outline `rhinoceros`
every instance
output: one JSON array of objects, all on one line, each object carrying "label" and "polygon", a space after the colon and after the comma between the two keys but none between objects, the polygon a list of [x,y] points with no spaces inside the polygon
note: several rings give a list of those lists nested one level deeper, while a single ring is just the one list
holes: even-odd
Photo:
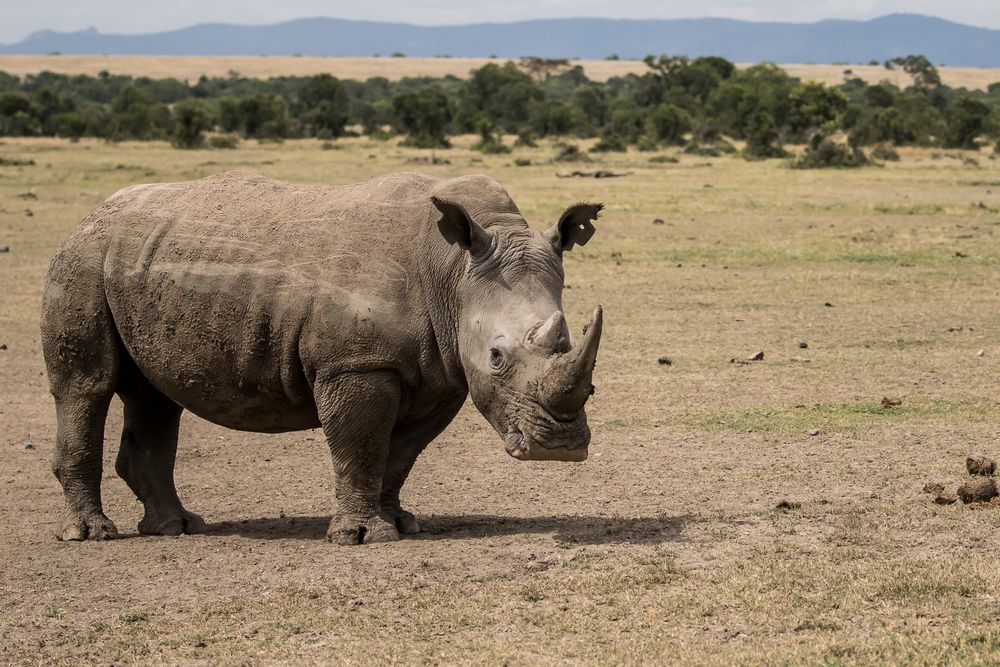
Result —
[{"label": "rhinoceros", "polygon": [[179,421],[185,409],[213,423],[237,430],[270,433],[322,428],[335,466],[335,502],[327,538],[339,544],[386,542],[420,530],[415,516],[400,507],[399,492],[419,454],[453,420],[468,395],[517,460],[581,461],[587,457],[590,434],[585,411],[602,330],[601,306],[574,347],[563,311],[563,253],[590,240],[602,204],[573,204],[545,233],[533,232],[502,185],[482,175],[442,179],[411,173],[395,174],[348,186],[294,185],[243,172],[229,172],[190,182],[136,185],[117,192],[86,217],[58,250],[50,265],[44,290],[41,323],[43,351],[58,418],[53,470],[64,491],[67,514],[60,533],[63,540],[107,539],[118,535],[114,523],[104,514],[101,497],[104,426],[112,395],[117,394],[124,404],[124,425],[115,470],[144,505],[139,533],[172,535],[204,531],[205,521],[182,506],[173,481]]}]

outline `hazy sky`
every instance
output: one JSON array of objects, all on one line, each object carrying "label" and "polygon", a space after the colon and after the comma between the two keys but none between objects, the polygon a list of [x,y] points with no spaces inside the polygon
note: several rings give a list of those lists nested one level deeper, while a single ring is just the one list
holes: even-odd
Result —
[{"label": "hazy sky", "polygon": [[0,0],[0,43],[13,43],[39,29],[78,30],[93,26],[104,32],[138,33],[163,31],[203,22],[269,23],[301,17],[320,16],[427,24],[448,24],[558,17],[658,18],[727,17],[752,20],[813,21],[825,18],[866,19],[898,11],[933,15],[973,25],[1000,29],[1000,0],[789,0],[607,0],[377,0],[373,2],[325,2],[318,0],[105,0]]}]

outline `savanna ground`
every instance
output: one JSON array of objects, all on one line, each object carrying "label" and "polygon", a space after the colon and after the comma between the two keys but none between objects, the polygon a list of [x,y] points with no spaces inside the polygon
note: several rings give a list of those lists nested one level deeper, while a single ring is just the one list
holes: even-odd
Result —
[{"label": "savanna ground", "polygon": [[[506,59],[473,58],[262,56],[20,55],[0,55],[0,70],[22,77],[48,70],[57,73],[98,75],[102,70],[115,74],[161,78],[173,77],[195,83],[200,76],[223,77],[233,72],[252,78],[311,75],[329,73],[339,78],[363,80],[377,75],[392,80],[419,76],[442,77],[448,75],[464,78],[473,70],[492,62],[502,64]],[[880,65],[816,64],[782,64],[783,68],[793,77],[837,86],[845,80],[845,69],[851,72],[846,78],[859,77],[872,84],[886,80],[901,88],[912,85],[912,77],[899,70],[889,71]],[[939,71],[943,83],[954,88],[983,89],[1000,80],[1000,68],[971,68],[940,66]],[[641,60],[571,60],[572,64],[582,66],[590,79],[603,82],[612,77],[646,73],[649,69]]]},{"label": "savanna ground", "polygon": [[[246,142],[236,151],[176,151],[162,144],[5,140],[0,154],[0,244],[11,248],[0,256],[0,449],[0,661],[32,664],[149,663],[794,664],[996,664],[1000,659],[1000,509],[934,505],[921,488],[930,480],[955,488],[963,479],[966,454],[1000,455],[1000,173],[990,155],[908,150],[900,163],[861,170],[797,171],[780,162],[681,156],[678,163],[651,163],[646,152],[611,155],[590,166],[547,164],[555,149],[547,144],[506,156],[479,156],[468,137],[443,155],[450,165],[411,164],[427,153],[363,139],[339,141],[331,151],[310,140],[266,145]],[[49,469],[56,427],[39,348],[38,313],[43,275],[56,245],[93,206],[125,184],[195,178],[237,167],[297,182],[345,183],[400,169],[446,176],[482,171],[505,183],[533,226],[548,227],[567,204],[584,199],[608,203],[596,237],[567,256],[566,310],[576,331],[596,302],[606,306],[606,325],[589,413],[594,433],[590,459],[583,464],[519,463],[505,454],[501,442],[470,404],[419,461],[403,496],[426,530],[421,536],[386,545],[336,548],[323,540],[332,498],[332,469],[319,431],[270,436],[232,432],[185,415],[177,471],[180,496],[211,523],[208,535],[156,538],[135,535],[141,507],[112,470],[122,416],[116,400],[106,431],[105,510],[126,536],[110,543],[59,543],[61,492]],[[613,179],[558,179],[555,172],[599,166],[632,173]],[[902,407],[882,408],[882,396],[902,397]],[[782,499],[802,504],[798,509],[776,509]],[[761,362],[732,364],[760,351]]]}]

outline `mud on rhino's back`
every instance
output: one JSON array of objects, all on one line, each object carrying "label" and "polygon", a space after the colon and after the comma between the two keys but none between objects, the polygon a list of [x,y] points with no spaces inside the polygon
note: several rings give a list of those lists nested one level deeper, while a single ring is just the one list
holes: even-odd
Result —
[{"label": "mud on rhino's back", "polygon": [[146,377],[166,396],[212,422],[244,430],[277,431],[315,427],[318,422],[311,392],[311,364],[319,362],[348,370],[385,367],[388,357],[406,358],[398,348],[406,344],[407,298],[415,287],[405,264],[393,250],[391,232],[421,213],[417,193],[433,179],[395,177],[344,188],[290,185],[245,174],[230,173],[190,183],[141,186],[123,191],[107,202],[113,207],[112,240],[105,261],[105,290],[118,330],[128,351]]}]

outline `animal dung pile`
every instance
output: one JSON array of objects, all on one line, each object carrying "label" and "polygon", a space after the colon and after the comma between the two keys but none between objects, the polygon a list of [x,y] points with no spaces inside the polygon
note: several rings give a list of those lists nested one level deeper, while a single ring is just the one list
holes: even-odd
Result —
[{"label": "animal dung pile", "polygon": [[1000,496],[1000,491],[993,477],[996,467],[995,461],[989,457],[979,456],[966,458],[966,470],[973,478],[967,481],[957,489],[957,495],[946,493],[944,484],[933,482],[929,482],[923,487],[923,491],[934,496],[933,502],[942,505],[949,505],[955,503],[959,498],[965,505],[972,505],[985,503],[996,504],[993,500]]},{"label": "animal dung pile", "polygon": [[957,492],[963,503],[966,504],[988,502],[998,495],[997,488],[994,480],[989,477],[981,477],[969,481],[959,487]]},{"label": "animal dung pile", "polygon": [[992,476],[995,471],[996,465],[994,460],[987,457],[968,457],[966,460],[966,469],[970,475],[987,476]]}]

